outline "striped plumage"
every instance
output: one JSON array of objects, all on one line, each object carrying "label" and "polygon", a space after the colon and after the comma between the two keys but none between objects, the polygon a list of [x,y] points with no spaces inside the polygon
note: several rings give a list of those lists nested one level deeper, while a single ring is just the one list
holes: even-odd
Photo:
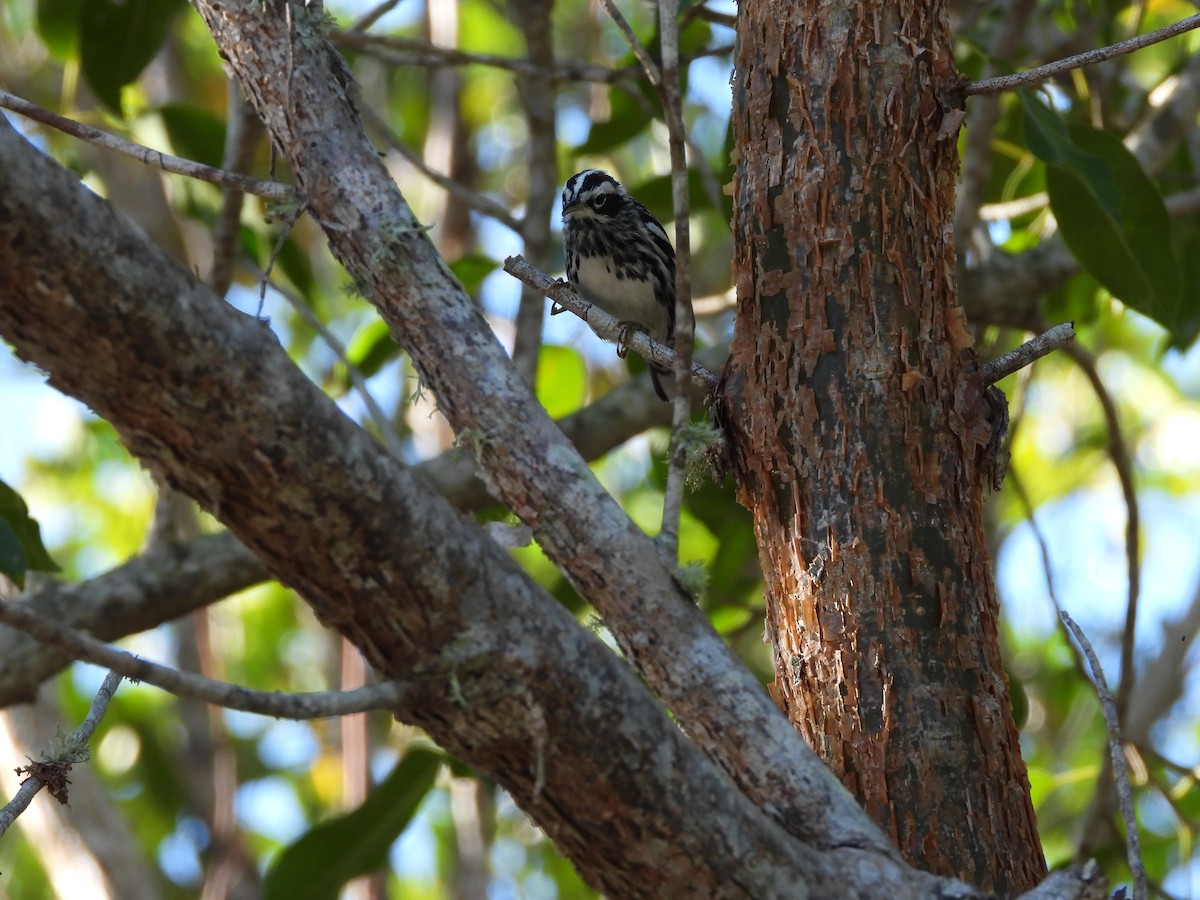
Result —
[{"label": "striped plumage", "polygon": [[[643,205],[630,197],[616,180],[601,170],[589,169],[572,176],[565,184],[562,201],[567,280],[582,294],[619,320],[624,328],[640,330],[659,342],[670,344],[675,332],[675,253],[663,227]],[[656,392],[663,401],[668,399],[662,379],[670,375],[669,370],[651,364],[651,375]]]}]

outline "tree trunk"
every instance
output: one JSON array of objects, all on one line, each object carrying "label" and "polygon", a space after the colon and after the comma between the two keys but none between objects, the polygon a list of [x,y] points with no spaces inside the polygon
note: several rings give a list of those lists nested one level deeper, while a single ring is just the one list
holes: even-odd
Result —
[{"label": "tree trunk", "polygon": [[956,298],[952,233],[956,145],[939,98],[957,83],[942,4],[928,1],[775,4],[746,0],[739,5],[734,98],[737,329],[726,373],[725,411],[733,437],[741,501],[752,510],[767,584],[767,618],[777,667],[773,695],[794,724],[914,864],[1008,895],[1036,884],[1046,873],[998,646],[996,597],[981,526],[982,462],[991,431],[969,332]]}]

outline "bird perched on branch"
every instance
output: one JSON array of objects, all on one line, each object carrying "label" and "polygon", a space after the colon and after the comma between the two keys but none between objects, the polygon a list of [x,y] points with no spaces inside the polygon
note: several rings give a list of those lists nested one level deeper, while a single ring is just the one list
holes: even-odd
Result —
[{"label": "bird perched on branch", "polygon": [[[624,358],[630,333],[640,330],[659,342],[671,345],[675,327],[675,252],[662,225],[607,172],[590,168],[574,175],[565,183],[562,202],[567,279],[577,291],[619,320],[622,331],[617,354]],[[671,375],[669,369],[650,363],[651,375],[656,393],[663,401],[669,399],[662,379]]]}]

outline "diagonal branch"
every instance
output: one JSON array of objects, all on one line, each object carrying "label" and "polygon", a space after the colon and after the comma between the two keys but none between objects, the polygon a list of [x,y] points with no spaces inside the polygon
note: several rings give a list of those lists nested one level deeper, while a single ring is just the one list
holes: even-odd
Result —
[{"label": "diagonal branch", "polygon": [[[299,590],[322,620],[351,638],[383,676],[415,679],[396,714],[424,728],[445,748],[497,778],[602,890],[619,895],[645,894],[649,877],[661,895],[778,896],[806,870],[825,891],[835,889],[810,847],[789,836],[688,739],[621,659],[590,635],[495,544],[343,415],[298,369],[262,324],[224,304],[97,197],[0,121],[0,330],[21,356],[49,372],[52,385],[82,399],[114,425],[128,448],[216,514],[288,584]],[[696,693],[683,707],[719,741],[757,722],[756,744],[763,796],[790,798],[786,815],[804,830],[861,858],[864,852],[895,879],[930,884],[903,864],[780,716],[759,714],[754,697],[738,688],[741,670],[729,669],[722,642],[691,627],[705,617],[672,587],[668,599],[648,580],[631,590],[625,569],[628,551],[617,540],[615,558],[593,559],[652,618],[671,601]],[[318,215],[338,229],[395,191],[359,130],[305,131],[304,145],[357,147],[357,168],[323,167],[324,189],[346,198],[344,176],[375,198],[330,206],[321,191],[312,195]],[[370,255],[380,281],[428,291],[446,334],[464,337],[471,329],[447,294],[433,291],[446,269],[441,265],[396,269]],[[469,399],[444,389],[443,363],[477,386],[496,363],[485,350],[431,361],[421,346],[426,372],[453,405]],[[553,482],[572,471],[560,433],[547,419],[547,429],[530,428],[545,456],[528,465]],[[237,8],[224,10],[243,26],[276,29],[246,41],[267,55],[284,53],[277,22]],[[590,497],[574,488],[563,499],[582,508],[565,517],[577,536],[574,552],[588,556]],[[356,240],[427,241],[424,233],[361,225]],[[296,42],[295,89],[311,90],[308,53],[317,40]],[[639,835],[671,833],[671,856]],[[485,395],[475,400],[496,417],[506,404]],[[466,439],[488,445],[502,435],[478,429]],[[651,548],[628,568],[659,566]],[[321,103],[297,102],[308,115],[331,109]],[[596,789],[580,790],[579,772],[591,773]],[[741,699],[744,705],[728,717],[721,705]],[[662,640],[643,620],[644,640]],[[275,90],[287,81],[263,72]],[[344,259],[352,246],[334,242]],[[751,860],[737,848],[756,847]]]},{"label": "diagonal branch", "polygon": [[[574,291],[568,283],[554,280],[531,265],[519,255],[505,259],[504,270],[522,282],[535,288],[559,305],[582,319],[602,338],[615,342],[620,339],[621,331],[615,318]],[[674,349],[659,343],[641,332],[633,332],[627,345],[649,361],[664,366],[673,368],[677,358]],[[710,392],[716,388],[719,379],[716,374],[697,362],[690,365],[691,381]]]},{"label": "diagonal branch", "polygon": [[[54,584],[28,592],[18,602],[28,604],[42,619],[52,619],[111,641],[151,628],[270,578],[264,564],[229,532],[223,532],[172,545],[169,553],[146,553],[89,580],[71,584]],[[649,428],[667,425],[670,411],[653,396],[645,374],[641,379],[624,383],[577,412],[557,421],[560,429],[588,460],[594,460]],[[17,631],[0,628],[0,656],[7,664],[0,668],[0,709],[32,697],[39,684],[69,664],[72,658]],[[460,510],[474,510],[496,502],[479,477],[474,460],[459,447],[417,465],[413,471]],[[703,363],[718,366],[727,354],[727,346],[705,350]]]},{"label": "diagonal branch", "polygon": [[1058,74],[1101,62],[1171,38],[1200,27],[1200,13],[1152,32],[1122,41],[1110,46],[1091,50],[1019,73],[979,80],[965,85],[962,92],[967,96],[996,93],[1044,81]]},{"label": "diagonal branch", "polygon": [[290,186],[219,169],[136,144],[54,113],[4,90],[0,90],[0,107],[9,109],[33,120],[100,147],[127,155],[147,165],[160,168],[164,171],[204,181],[220,186],[235,189],[281,203],[291,203],[297,200],[296,190]]}]

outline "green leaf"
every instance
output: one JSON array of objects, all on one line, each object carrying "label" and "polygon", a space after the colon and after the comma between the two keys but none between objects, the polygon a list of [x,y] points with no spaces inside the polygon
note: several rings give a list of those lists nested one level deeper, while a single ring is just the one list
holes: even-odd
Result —
[{"label": "green leaf", "polygon": [[400,349],[392,339],[386,322],[381,319],[373,319],[357,332],[347,348],[347,358],[366,378],[375,374],[385,365],[399,355]]},{"label": "green leaf", "polygon": [[[637,186],[629,188],[629,193],[645,206],[662,222],[668,222],[674,219],[673,193],[671,174],[667,174],[653,177]],[[691,209],[693,214],[705,209],[712,209],[712,205],[702,177],[696,169],[688,169],[688,192]],[[726,222],[732,221],[732,198],[725,194],[721,194],[722,207],[719,211]]]},{"label": "green leaf", "polygon": [[121,114],[121,88],[135,80],[160,49],[176,16],[184,7],[184,0],[84,0],[80,20],[80,53],[83,73],[88,83],[102,101],[117,113]]},{"label": "green leaf", "polygon": [[628,142],[647,128],[657,116],[657,105],[643,96],[636,99],[625,86],[613,85],[609,90],[610,115],[607,121],[593,124],[585,142],[576,149],[578,155],[596,155],[605,153]]},{"label": "green leaf", "polygon": [[322,822],[282,851],[267,874],[264,885],[266,900],[335,900],[342,886],[349,880],[379,869],[386,863],[389,848],[405,829],[432,784],[445,757],[429,749],[416,748],[409,751],[383,782],[375,787],[361,806],[348,814]]},{"label": "green leaf", "polygon": [[4,482],[0,480],[0,571],[11,579],[20,587],[24,588],[24,577],[27,570],[56,572],[60,569],[52,560],[41,541],[40,528],[36,520],[30,517],[25,502],[17,492]]},{"label": "green leaf", "polygon": [[473,295],[479,290],[482,280],[498,268],[500,263],[478,252],[472,252],[464,255],[450,264],[451,270],[462,284],[467,293]]},{"label": "green leaf", "polygon": [[1156,321],[1178,338],[1181,324],[1182,273],[1166,208],[1153,182],[1116,136],[1082,126],[1072,126],[1070,136],[1082,150],[1104,161],[1111,174],[1111,184],[1119,199],[1115,213],[1096,195],[1093,184],[1072,166],[1054,165],[1047,167],[1047,186],[1050,204],[1068,247],[1096,280],[1128,306]]},{"label": "green leaf", "polygon": [[24,589],[24,581],[27,565],[24,551],[19,538],[7,521],[0,519],[0,572],[16,584],[19,588]]},{"label": "green leaf", "polygon": [[1041,102],[1033,92],[1023,90],[1018,92],[1023,106],[1026,137],[1030,151],[1049,166],[1069,167],[1088,185],[1096,201],[1109,215],[1119,216],[1120,196],[1110,167],[1104,158],[1079,146],[1072,131],[1058,113]]},{"label": "green leaf", "polygon": [[304,298],[312,304],[316,284],[315,277],[310,256],[303,245],[292,234],[284,241],[277,259],[277,265]]},{"label": "green leaf", "polygon": [[61,61],[65,61],[74,54],[79,36],[81,11],[83,0],[38,0],[37,9],[37,29],[43,41],[54,56]]},{"label": "green leaf", "polygon": [[177,154],[213,167],[221,167],[224,154],[225,123],[204,107],[183,103],[174,103],[161,106],[158,111],[172,146]]},{"label": "green leaf", "polygon": [[552,418],[559,418],[578,409],[586,396],[587,382],[586,367],[580,354],[571,348],[553,345],[543,345],[540,349],[536,395]]},{"label": "green leaf", "polygon": [[1178,258],[1182,261],[1183,275],[1183,287],[1174,320],[1170,328],[1172,346],[1184,349],[1189,348],[1200,334],[1200,235],[1192,235],[1180,241],[1178,245]]},{"label": "green leaf", "polygon": [[1068,247],[1092,277],[1122,302],[1166,327],[1175,342],[1186,342],[1195,336],[1196,303],[1184,297],[1184,280],[1168,214],[1158,190],[1117,136],[1082,125],[1070,125],[1029,91],[1021,91],[1025,128],[1029,149],[1046,163],[1046,185],[1051,207]]}]

